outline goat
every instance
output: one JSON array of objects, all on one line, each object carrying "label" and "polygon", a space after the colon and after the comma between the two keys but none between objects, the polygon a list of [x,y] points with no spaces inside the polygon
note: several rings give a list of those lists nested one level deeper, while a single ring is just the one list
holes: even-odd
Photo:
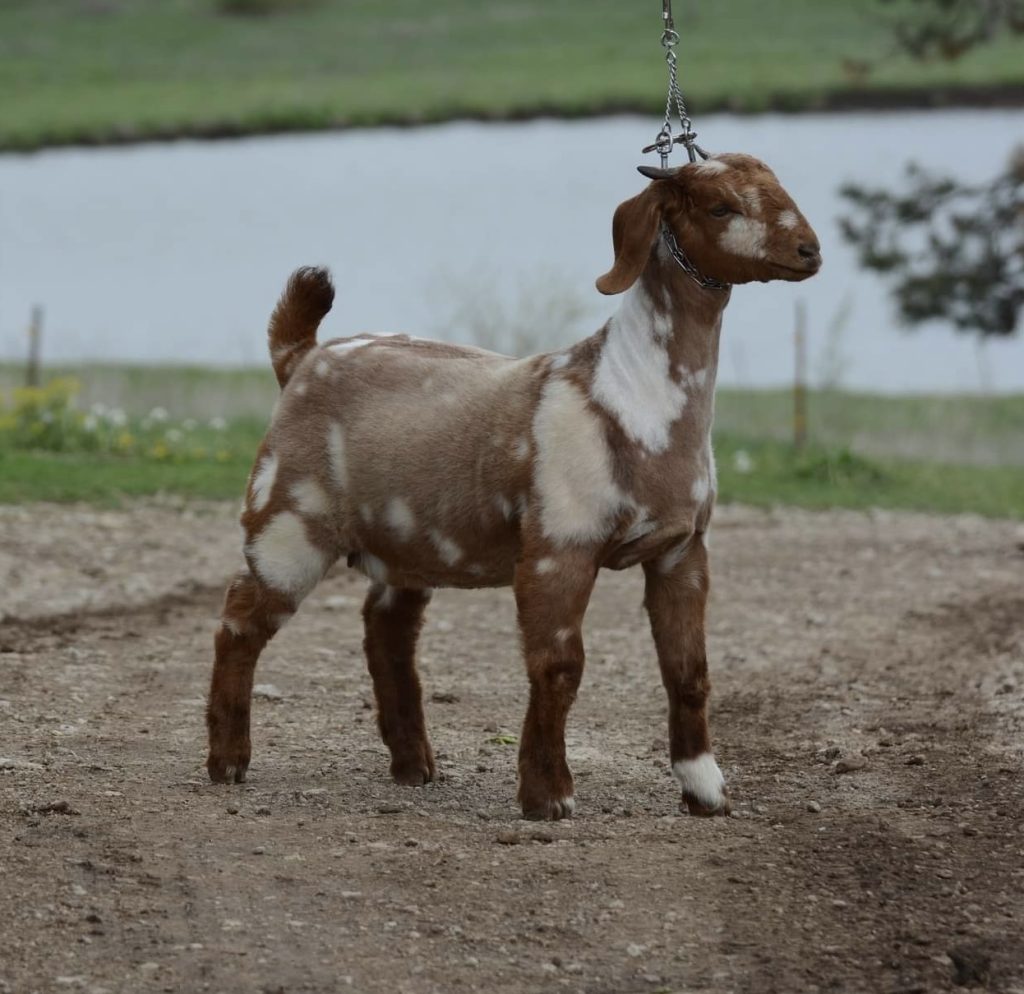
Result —
[{"label": "goat", "polygon": [[250,759],[250,700],[257,655],[341,556],[372,581],[364,604],[365,652],[375,692],[380,733],[391,754],[391,776],[400,784],[419,785],[435,779],[435,764],[425,725],[415,658],[417,639],[433,588],[513,586],[530,693],[520,741],[518,799],[525,817],[557,820],[573,813],[573,779],[565,757],[564,728],[585,665],[581,625],[598,570],[643,566],[647,609],[669,707],[670,757],[686,809],[697,816],[729,813],[727,790],[711,749],[706,710],[709,688],[703,621],[709,584],[706,536],[717,491],[711,434],[721,318],[733,284],[806,279],[821,267],[819,241],[769,167],[747,155],[723,154],[670,170],[640,167],[651,184],[616,209],[613,221],[614,265],[596,284],[600,293],[625,295],[617,313],[596,334],[564,350],[517,360],[474,348],[408,337],[362,335],[316,343],[316,329],[333,304],[334,290],[326,269],[306,268],[294,272],[269,322],[269,346],[282,395],[250,476],[241,521],[246,565],[226,590],[208,704],[209,776],[216,782],[244,782]]}]

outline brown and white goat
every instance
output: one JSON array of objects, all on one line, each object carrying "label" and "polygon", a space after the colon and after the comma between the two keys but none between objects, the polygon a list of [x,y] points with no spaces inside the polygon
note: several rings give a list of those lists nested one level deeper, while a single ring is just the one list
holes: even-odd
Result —
[{"label": "brown and white goat", "polygon": [[415,786],[435,778],[435,765],[425,726],[414,651],[433,587],[514,586],[530,693],[519,750],[519,801],[527,817],[559,819],[573,811],[573,780],[565,757],[564,728],[584,667],[581,624],[599,568],[643,567],[646,579],[645,601],[668,700],[671,762],[691,814],[727,813],[725,783],[712,754],[706,712],[709,687],[703,618],[709,582],[705,539],[717,490],[711,433],[721,317],[733,283],[807,279],[821,264],[816,235],[768,167],[749,155],[727,154],[669,171],[641,169],[654,182],[615,211],[613,226],[615,265],[596,282],[602,294],[625,294],[620,309],[598,333],[565,350],[521,359],[401,335],[316,341],[316,328],[333,303],[334,290],[324,269],[301,269],[293,275],[269,323],[270,349],[283,394],[250,476],[243,516],[246,566],[226,591],[208,706],[209,774],[214,781],[243,782],[250,759],[250,696],[259,651],[342,556],[372,580],[363,610],[366,654],[377,700],[379,724],[396,782]]}]

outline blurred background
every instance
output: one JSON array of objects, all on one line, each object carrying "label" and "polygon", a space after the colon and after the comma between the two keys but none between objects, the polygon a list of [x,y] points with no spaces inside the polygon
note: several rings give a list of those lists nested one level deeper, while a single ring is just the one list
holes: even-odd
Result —
[{"label": "blurred background", "polygon": [[[407,331],[522,354],[556,347],[596,331],[614,306],[592,287],[611,260],[610,223],[614,207],[642,187],[634,167],[660,127],[666,87],[659,0],[517,0],[513,2],[264,0],[5,0],[0,12],[0,503],[42,499],[116,502],[128,494],[237,498],[277,392],[264,347],[265,322],[289,272],[299,264],[328,263],[340,291],[324,332]],[[1024,518],[1024,0],[741,0],[722,5],[674,0],[681,83],[703,147],[756,154],[772,166],[822,238],[825,269],[808,284],[737,287],[724,323],[717,430],[722,499],[810,506],[897,507]]]}]

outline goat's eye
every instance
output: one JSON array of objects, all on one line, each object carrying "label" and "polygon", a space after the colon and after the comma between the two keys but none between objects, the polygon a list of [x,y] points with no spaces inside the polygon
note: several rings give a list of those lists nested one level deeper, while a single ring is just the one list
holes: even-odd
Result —
[{"label": "goat's eye", "polygon": [[724,204],[720,204],[711,209],[710,213],[716,217],[723,217],[733,212],[729,206]]}]

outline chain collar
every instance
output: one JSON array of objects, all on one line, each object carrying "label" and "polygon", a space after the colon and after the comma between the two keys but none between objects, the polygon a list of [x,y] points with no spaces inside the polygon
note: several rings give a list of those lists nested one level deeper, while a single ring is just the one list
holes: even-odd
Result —
[{"label": "chain collar", "polygon": [[678,245],[674,235],[668,225],[663,222],[661,228],[661,236],[669,252],[674,260],[685,273],[697,284],[703,288],[717,290],[726,290],[730,288],[730,284],[703,275],[689,259]]}]

